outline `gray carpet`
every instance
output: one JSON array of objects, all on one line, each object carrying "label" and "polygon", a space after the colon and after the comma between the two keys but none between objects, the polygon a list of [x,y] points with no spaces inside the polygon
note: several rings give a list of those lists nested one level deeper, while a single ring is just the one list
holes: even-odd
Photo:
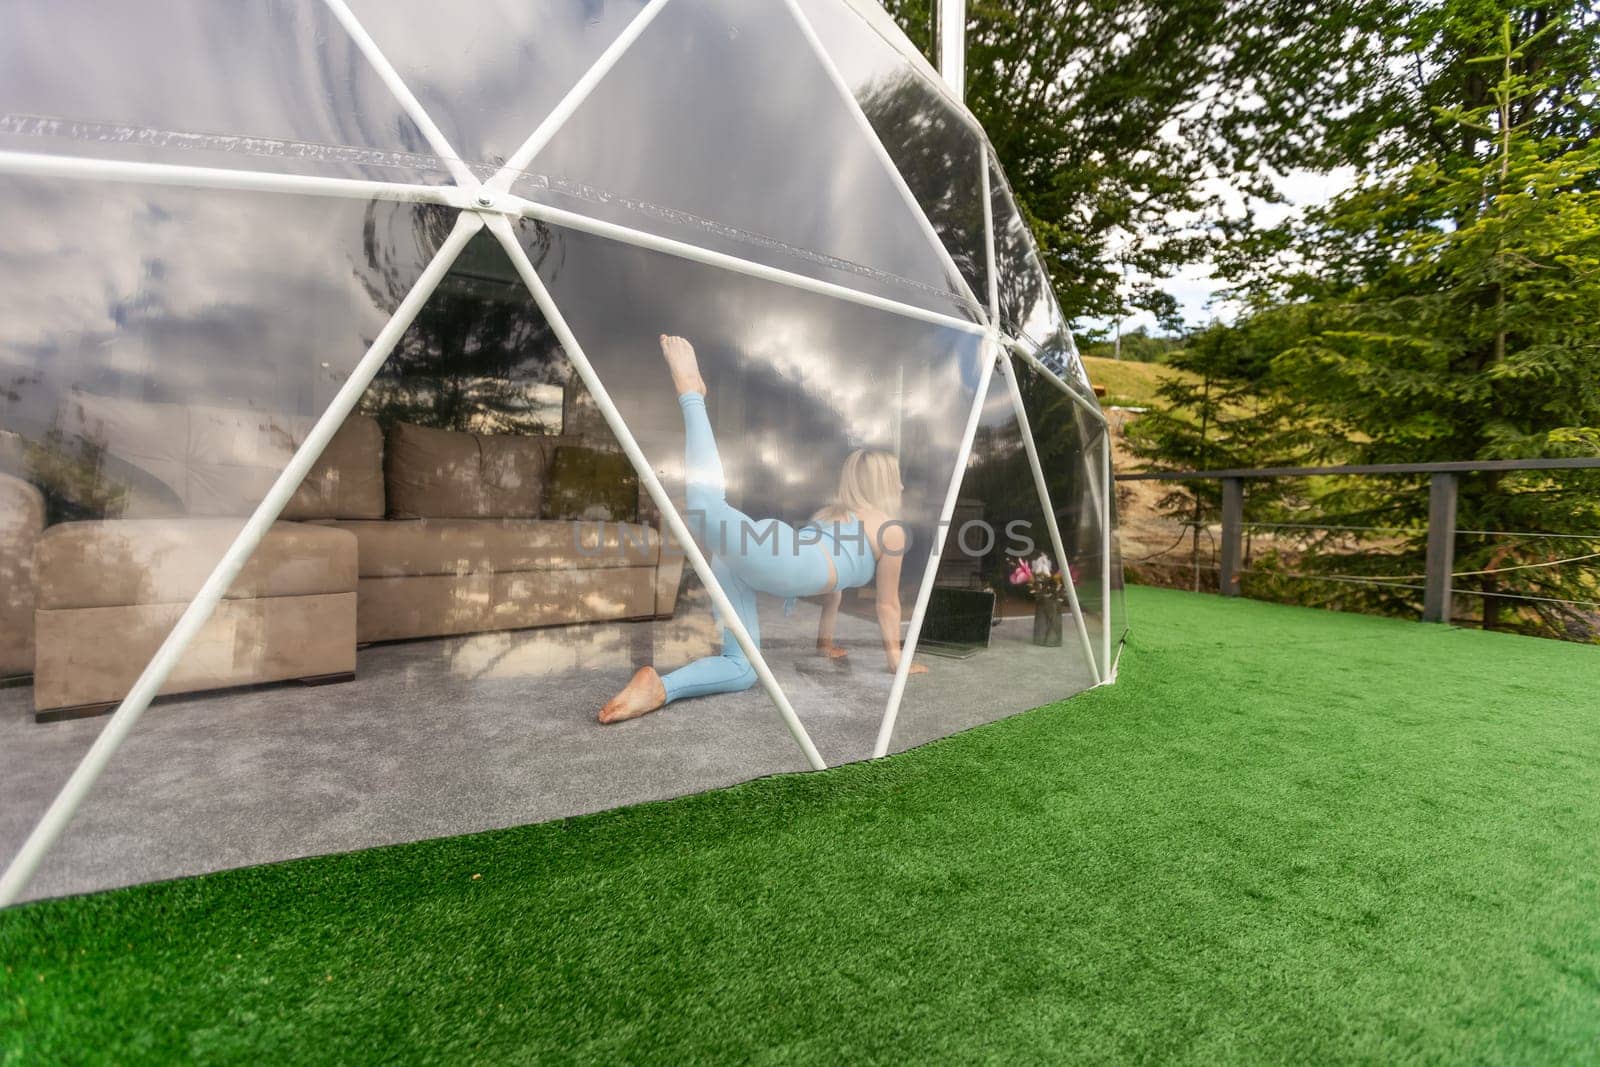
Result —
[{"label": "gray carpet", "polygon": [[[317,689],[291,684],[161,699],[143,717],[30,887],[28,897],[55,896],[285,859],[535,822],[715,788],[769,774],[805,770],[803,758],[763,689],[684,702],[633,722],[601,727],[593,714],[642,661],[670,668],[711,650],[716,634],[703,602],[681,603],[677,618],[660,622],[605,624],[380,645],[361,650],[356,681]],[[923,656],[931,673],[911,678],[893,743],[897,751],[1070,695],[1092,683],[1075,649],[1033,647],[1030,619],[999,622],[992,647],[963,660]],[[831,764],[870,757],[891,682],[872,622],[842,617],[837,638],[853,652],[841,666],[814,656],[816,608],[804,604],[788,619],[772,602],[762,606],[763,652],[825,759]],[[0,858],[9,859],[107,720],[102,718],[36,725],[28,688],[0,689]]]}]

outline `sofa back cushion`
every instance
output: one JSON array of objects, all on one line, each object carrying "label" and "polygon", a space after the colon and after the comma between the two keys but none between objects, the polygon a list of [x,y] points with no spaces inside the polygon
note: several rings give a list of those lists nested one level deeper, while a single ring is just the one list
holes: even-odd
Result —
[{"label": "sofa back cushion", "polygon": [[390,429],[386,460],[387,492],[390,516],[397,518],[539,518],[543,506],[546,472],[556,438],[540,435],[483,435],[424,427],[401,423]]},{"label": "sofa back cushion", "polygon": [[543,518],[554,519],[629,522],[637,521],[639,510],[639,481],[628,458],[620,452],[564,444],[556,449],[546,481]]},{"label": "sofa back cushion", "polygon": [[364,415],[351,415],[335,434],[281,515],[286,520],[327,519],[382,519],[386,511],[384,468],[384,434],[376,420]]},{"label": "sofa back cushion", "polygon": [[29,457],[28,478],[66,503],[73,517],[160,517],[184,514],[186,494],[189,416],[185,405],[136,401],[75,391],[63,402],[59,420],[60,436],[56,445]]},{"label": "sofa back cushion", "polygon": [[313,421],[309,417],[194,404],[188,408],[188,437],[185,464],[186,485],[184,496],[187,513],[193,516],[237,516],[249,513],[259,503],[305,437]]},{"label": "sofa back cushion", "polygon": [[[65,439],[76,444],[78,452],[93,453],[96,476],[119,490],[115,500],[98,509],[104,517],[159,517],[175,515],[237,517],[252,513],[316,422],[311,416],[205,405],[154,402],[76,393],[64,403],[61,424]],[[355,415],[341,427],[283,513],[283,518],[381,518],[384,512],[381,431],[371,418]]]}]

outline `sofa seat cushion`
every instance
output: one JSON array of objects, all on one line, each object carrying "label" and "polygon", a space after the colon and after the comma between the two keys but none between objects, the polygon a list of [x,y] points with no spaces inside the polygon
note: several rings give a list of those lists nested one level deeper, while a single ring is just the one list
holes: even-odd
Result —
[{"label": "sofa seat cushion", "polygon": [[[185,602],[193,598],[244,524],[240,519],[174,518],[70,522],[45,529],[37,547],[37,606],[44,610]],[[229,599],[310,595],[355,591],[357,583],[357,541],[349,532],[324,525],[280,522],[273,525],[226,595]]]},{"label": "sofa seat cushion", "polygon": [[[294,679],[353,674],[356,669],[357,593],[345,592],[317,595],[224,600],[202,626],[163,684],[161,694],[187,692]],[[182,614],[186,604],[169,603],[37,612],[39,645],[34,677],[34,704],[39,711],[123,700]]]},{"label": "sofa seat cushion", "polygon": [[359,546],[359,574],[364,578],[591,569],[656,565],[660,557],[660,534],[653,528],[629,524],[517,519],[418,519],[408,520],[329,522],[329,526],[354,534]]}]

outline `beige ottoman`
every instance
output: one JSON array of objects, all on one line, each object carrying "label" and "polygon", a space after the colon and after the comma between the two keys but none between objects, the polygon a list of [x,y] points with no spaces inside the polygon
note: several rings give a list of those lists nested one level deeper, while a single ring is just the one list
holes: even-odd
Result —
[{"label": "beige ottoman", "polygon": [[[103,710],[124,697],[243,524],[242,520],[184,517],[62,523],[45,530],[38,544],[36,564],[34,703],[40,721]],[[162,693],[187,692],[293,679],[319,682],[353,677],[356,660],[357,543],[352,533],[324,526],[281,521],[274,525],[164,685]]]}]

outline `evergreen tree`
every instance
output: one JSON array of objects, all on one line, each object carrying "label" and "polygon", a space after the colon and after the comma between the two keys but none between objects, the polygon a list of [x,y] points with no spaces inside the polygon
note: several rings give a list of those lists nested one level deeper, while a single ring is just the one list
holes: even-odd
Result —
[{"label": "evergreen tree", "polygon": [[[1238,328],[1215,325],[1190,335],[1183,348],[1172,352],[1167,364],[1182,373],[1165,377],[1156,390],[1162,404],[1130,425],[1127,442],[1134,453],[1170,469],[1232,469],[1271,466],[1290,461],[1311,443],[1305,422],[1286,406],[1286,397],[1272,390],[1269,383],[1277,337],[1265,321]],[[1172,484],[1157,505],[1189,526],[1192,586],[1209,589],[1217,547],[1208,534],[1220,515],[1221,483],[1204,480]],[[1253,512],[1259,516],[1274,512],[1294,487],[1287,483],[1264,481],[1250,485]]]},{"label": "evergreen tree", "polygon": [[[1395,40],[1394,56],[1417,72],[1408,107],[1427,109],[1426,122],[1409,111],[1371,132],[1374,164],[1351,193],[1271,233],[1240,243],[1229,265],[1251,310],[1227,335],[1243,344],[1266,340],[1270,360],[1228,380],[1261,396],[1270,415],[1251,429],[1254,441],[1298,462],[1406,462],[1600,454],[1600,145],[1595,142],[1600,47],[1594,14],[1579,5],[1538,3],[1515,8],[1459,0],[1419,10]],[[1481,593],[1483,625],[1519,624],[1557,633],[1588,632],[1588,604],[1600,598],[1592,565],[1543,566],[1551,560],[1600,552],[1600,541],[1564,536],[1600,531],[1600,481],[1589,475],[1482,474],[1462,478],[1459,517],[1464,531],[1517,531],[1517,536],[1465,534],[1457,548],[1458,589]],[[1423,567],[1426,491],[1414,480],[1358,479],[1309,487],[1301,503],[1329,523],[1377,528],[1363,538],[1329,534],[1299,566],[1341,582],[1340,601],[1383,609],[1415,610]],[[1149,450],[1165,463],[1189,458],[1180,436],[1170,435]]]},{"label": "evergreen tree", "polygon": [[[1150,311],[1168,329],[1180,326],[1177,304],[1160,283],[1184,265],[1205,260],[1213,251],[1218,225],[1238,220],[1240,196],[1277,199],[1272,175],[1331,161],[1331,135],[1369,112],[1368,99],[1386,75],[1385,55],[1374,45],[1391,22],[1399,0],[1194,0],[1181,4],[1136,0],[970,0],[967,29],[967,102],[987,132],[1041,250],[1068,322],[1125,317],[1137,310]],[[885,5],[914,42],[930,55],[934,0],[885,0]],[[1124,285],[1124,273],[1145,281]]]}]

